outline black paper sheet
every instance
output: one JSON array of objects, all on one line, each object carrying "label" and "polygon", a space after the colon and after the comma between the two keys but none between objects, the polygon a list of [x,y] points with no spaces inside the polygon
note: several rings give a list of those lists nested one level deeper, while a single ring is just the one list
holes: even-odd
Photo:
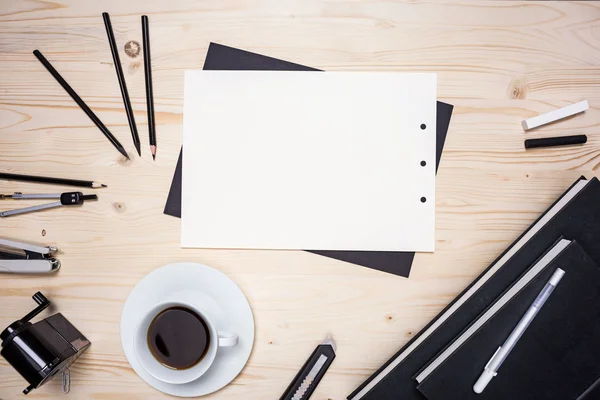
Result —
[{"label": "black paper sheet", "polygon": [[[230,47],[214,43],[210,43],[203,70],[281,70],[304,71],[319,71],[317,69]],[[415,252],[373,251],[334,251],[322,250],[316,251],[306,250],[313,253],[408,278]],[[182,153],[180,153],[164,211],[165,214],[181,218]],[[436,170],[439,165],[453,109],[452,105],[437,101]]]}]

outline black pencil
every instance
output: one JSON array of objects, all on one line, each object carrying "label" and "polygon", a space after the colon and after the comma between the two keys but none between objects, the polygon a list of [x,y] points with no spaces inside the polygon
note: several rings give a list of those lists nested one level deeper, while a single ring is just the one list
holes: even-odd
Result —
[{"label": "black pencil", "polygon": [[142,35],[144,59],[145,80],[148,121],[149,139],[150,146],[153,159],[155,159],[157,146],[156,144],[155,121],[153,99],[152,77],[151,66],[150,41],[149,36],[148,17],[144,14],[141,18],[142,26]]},{"label": "black pencil", "polygon": [[6,173],[0,173],[0,179],[13,180],[20,181],[52,184],[72,186],[83,187],[98,188],[103,187],[107,187],[106,185],[92,181],[79,180],[59,178],[36,176],[16,174]]},{"label": "black pencil", "polygon": [[141,150],[139,137],[135,121],[133,110],[131,105],[127,87],[123,71],[121,64],[116,42],[109,14],[104,11],[103,17],[106,30],[111,51],[119,84],[128,121],[131,132],[134,145],[139,155],[141,156]]},{"label": "black pencil", "polygon": [[121,144],[112,134],[108,129],[71,87],[53,67],[39,50],[34,50],[33,53],[36,57],[43,65],[79,106],[88,116],[102,132],[118,151],[128,159],[130,158]]}]

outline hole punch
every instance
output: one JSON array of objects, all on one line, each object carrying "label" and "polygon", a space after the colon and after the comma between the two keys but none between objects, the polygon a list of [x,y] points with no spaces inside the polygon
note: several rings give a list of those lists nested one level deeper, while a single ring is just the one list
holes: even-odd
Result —
[{"label": "hole punch", "polygon": [[420,201],[423,203],[425,203],[427,201],[426,197],[421,197]]},{"label": "hole punch", "polygon": [[421,124],[420,126],[421,130],[425,130],[426,128],[426,124]]},{"label": "hole punch", "polygon": [[424,167],[427,165],[426,160],[425,162],[424,160],[420,162],[420,164],[423,168]]}]

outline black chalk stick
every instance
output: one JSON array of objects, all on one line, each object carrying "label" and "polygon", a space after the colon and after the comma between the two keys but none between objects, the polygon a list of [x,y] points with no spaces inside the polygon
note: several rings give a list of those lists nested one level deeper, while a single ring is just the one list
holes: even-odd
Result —
[{"label": "black chalk stick", "polygon": [[573,136],[567,136],[547,138],[533,139],[529,139],[525,140],[525,148],[528,149],[545,147],[562,146],[579,144],[583,144],[587,142],[587,135],[575,135]]}]

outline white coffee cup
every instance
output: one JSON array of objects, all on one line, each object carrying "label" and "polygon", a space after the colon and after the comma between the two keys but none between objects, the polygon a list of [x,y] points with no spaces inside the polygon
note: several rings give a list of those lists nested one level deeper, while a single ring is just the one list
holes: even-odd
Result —
[{"label": "white coffee cup", "polygon": [[[182,384],[194,381],[199,378],[208,371],[217,356],[219,347],[230,347],[238,345],[239,337],[237,334],[232,334],[223,332],[219,332],[207,313],[195,305],[186,301],[176,300],[169,300],[157,304],[150,308],[138,323],[134,335],[134,351],[137,358],[142,367],[150,374],[157,379],[167,383],[176,384]],[[173,369],[166,366],[156,359],[149,348],[148,341],[148,331],[154,318],[163,311],[173,307],[183,307],[191,310],[199,315],[205,321],[210,336],[209,347],[205,355],[198,363],[191,367],[186,369]]]}]

